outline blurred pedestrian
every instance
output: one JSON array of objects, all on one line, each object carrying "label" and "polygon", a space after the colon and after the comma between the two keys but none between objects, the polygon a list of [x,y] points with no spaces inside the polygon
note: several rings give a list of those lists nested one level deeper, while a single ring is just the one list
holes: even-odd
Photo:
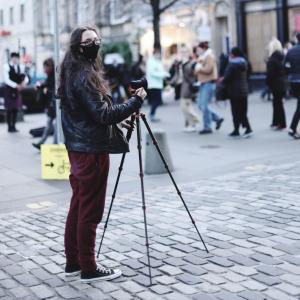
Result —
[{"label": "blurred pedestrian", "polygon": [[241,126],[246,129],[242,137],[250,137],[252,134],[252,130],[248,120],[247,113],[248,82],[247,79],[247,62],[243,55],[242,51],[237,47],[231,48],[229,63],[225,71],[224,77],[222,81],[226,87],[230,101],[234,128],[233,132],[228,135],[235,138],[240,136],[239,128]]},{"label": "blurred pedestrian", "polygon": [[4,82],[5,86],[4,97],[4,106],[6,110],[6,116],[8,128],[8,132],[13,133],[18,132],[16,126],[18,110],[22,108],[21,90],[26,86],[29,80],[25,73],[25,69],[24,65],[20,63],[19,59],[20,59],[19,53],[13,52],[10,55],[10,62],[4,65]]},{"label": "blurred pedestrian", "polygon": [[182,69],[182,61],[177,57],[172,64],[169,72],[170,74],[170,82],[169,80],[170,85],[174,88],[175,96],[174,100],[177,101],[181,98],[181,87],[183,78]]},{"label": "blurred pedestrian", "polygon": [[194,108],[192,99],[194,95],[193,90],[193,86],[196,80],[194,72],[195,63],[192,58],[187,48],[181,49],[182,59],[182,77],[181,94],[180,105],[185,118],[185,125],[184,132],[192,132],[196,131],[197,126],[199,123],[199,117],[196,112]]},{"label": "blurred pedestrian", "polygon": [[165,71],[161,59],[161,49],[156,47],[154,49],[153,56],[148,59],[146,66],[146,74],[148,82],[148,98],[150,106],[150,121],[155,122],[160,121],[156,116],[156,111],[158,107],[162,104],[162,96],[163,84],[164,78],[168,77],[169,73]]},{"label": "blurred pedestrian", "polygon": [[109,153],[125,153],[129,151],[128,143],[118,124],[138,110],[141,106],[146,94],[143,88],[137,89],[136,93],[125,103],[114,105],[111,98],[108,94],[109,90],[103,77],[103,71],[99,55],[100,39],[95,29],[91,27],[78,27],[72,32],[69,46],[61,65],[59,94],[61,98],[62,116],[62,125],[65,138],[65,143],[70,161],[71,167],[70,182],[73,192],[65,229],[65,249],[66,259],[65,276],[75,276],[81,273],[81,281],[85,283],[104,280],[110,280],[118,277],[122,274],[120,270],[97,265],[95,255],[96,229],[102,218],[104,210],[109,168]]},{"label": "blurred pedestrian", "polygon": [[285,84],[286,82],[285,77],[286,79],[283,63],[284,59],[283,50],[282,46],[280,42],[277,38],[273,38],[270,42],[268,46],[269,58],[267,64],[266,84],[270,89],[273,96],[273,115],[271,127],[276,130],[281,130],[286,128],[286,121],[284,108],[283,103],[283,99],[285,95],[286,88]]},{"label": "blurred pedestrian", "polygon": [[[54,132],[54,121],[56,116],[55,97],[55,73],[54,62],[52,58],[47,58],[43,63],[44,73],[46,74],[47,78],[42,84],[38,84],[37,87],[40,96],[40,101],[43,101],[45,103],[47,119],[46,127],[44,128],[42,136],[40,140],[36,143],[31,143],[35,148],[40,149],[41,145],[44,144],[51,133]],[[54,143],[56,142],[54,137]]]},{"label": "blurred pedestrian", "polygon": [[198,133],[203,134],[210,134],[213,132],[211,127],[211,123],[213,120],[216,124],[216,130],[220,129],[221,126],[224,119],[219,116],[214,112],[210,109],[209,105],[211,104],[215,91],[216,87],[216,81],[218,76],[217,72],[217,68],[215,56],[209,46],[208,42],[200,42],[198,49],[198,56],[199,54],[198,62],[195,68],[195,73],[200,84],[197,100],[198,105],[203,115],[203,120],[204,128]]},{"label": "blurred pedestrian", "polygon": [[131,79],[134,80],[138,80],[145,76],[146,70],[146,68],[143,56],[142,54],[139,54],[138,61],[134,63],[131,69]]},{"label": "blurred pedestrian", "polygon": [[288,74],[288,80],[291,86],[292,95],[297,98],[297,106],[290,126],[289,135],[296,139],[300,139],[300,135],[297,131],[297,127],[300,119],[300,33],[296,34],[297,44],[288,51],[284,61],[284,65],[287,70]]}]

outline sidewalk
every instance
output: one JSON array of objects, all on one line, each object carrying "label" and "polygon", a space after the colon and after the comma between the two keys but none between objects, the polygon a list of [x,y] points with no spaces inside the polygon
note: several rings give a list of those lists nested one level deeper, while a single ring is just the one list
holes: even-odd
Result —
[{"label": "sidewalk", "polygon": [[300,299],[300,177],[299,172],[300,162],[272,167],[262,167],[238,173],[233,176],[223,176],[182,185],[183,196],[187,203],[208,246],[210,253],[206,255],[184,208],[172,186],[147,191],[146,198],[152,272],[155,284],[149,288],[148,270],[145,265],[144,226],[139,192],[123,194],[116,199],[100,259],[102,263],[109,267],[121,266],[124,276],[111,282],[101,282],[90,284],[83,284],[77,279],[64,279],[63,235],[67,204],[37,211],[0,214],[0,296],[4,299],[118,299],[122,300],[131,299],[153,300],[158,299],[182,300],[186,299],[205,300],[229,300],[246,299],[250,300],[275,299],[281,300]]}]

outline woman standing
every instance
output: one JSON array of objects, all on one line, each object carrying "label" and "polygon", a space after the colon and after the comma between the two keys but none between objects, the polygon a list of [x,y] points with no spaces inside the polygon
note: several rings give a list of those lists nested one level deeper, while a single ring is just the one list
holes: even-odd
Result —
[{"label": "woman standing", "polygon": [[138,89],[133,97],[129,99],[127,103],[112,105],[112,99],[108,95],[108,89],[103,78],[103,71],[99,55],[100,39],[95,29],[91,27],[79,27],[72,32],[68,49],[61,65],[59,93],[62,101],[62,125],[71,166],[70,182],[73,192],[65,229],[65,243],[66,265],[65,270],[66,276],[77,275],[81,270],[81,281],[88,282],[99,280],[110,280],[121,275],[121,271],[103,267],[96,264],[95,255],[95,249],[96,229],[103,216],[109,168],[109,153],[123,153],[129,151],[128,143],[117,124],[128,117],[139,109],[146,95],[144,89]]},{"label": "woman standing", "polygon": [[231,48],[229,63],[226,68],[224,76],[223,81],[227,89],[229,98],[230,100],[233,119],[234,131],[228,136],[235,137],[240,137],[239,129],[241,125],[246,129],[242,137],[248,137],[252,135],[252,130],[248,120],[247,113],[247,100],[248,94],[247,71],[247,62],[243,55],[242,51],[237,47]]},{"label": "woman standing", "polygon": [[194,60],[190,57],[188,49],[183,49],[181,54],[182,56],[182,72],[183,78],[181,88],[181,95],[180,106],[184,115],[185,119],[185,125],[184,132],[192,132],[196,131],[196,128],[199,123],[199,117],[196,112],[194,108],[192,99],[194,95],[193,94],[192,87],[196,79],[194,74],[194,70],[195,64]]},{"label": "woman standing", "polygon": [[48,137],[54,129],[53,123],[55,119],[56,114],[55,101],[55,79],[54,66],[54,62],[52,58],[47,58],[43,63],[44,72],[47,76],[46,80],[41,84],[36,86],[39,89],[41,101],[45,101],[46,105],[47,123],[45,128],[44,128],[42,136],[40,140],[36,143],[31,143],[35,148],[40,149],[41,145],[44,144]]},{"label": "woman standing", "polygon": [[286,128],[286,121],[284,108],[283,103],[283,99],[285,95],[286,89],[285,82],[286,84],[286,79],[284,67],[283,62],[284,60],[283,49],[280,41],[275,38],[273,38],[268,47],[269,53],[269,59],[267,63],[267,67],[266,82],[271,91],[273,95],[273,115],[271,127],[276,130],[281,130]]}]

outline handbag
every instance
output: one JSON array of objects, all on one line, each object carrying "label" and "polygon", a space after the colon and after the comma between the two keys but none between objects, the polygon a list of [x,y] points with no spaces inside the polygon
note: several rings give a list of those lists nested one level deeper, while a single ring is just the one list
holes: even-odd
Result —
[{"label": "handbag", "polygon": [[217,83],[216,90],[216,100],[219,101],[225,101],[229,99],[227,87],[224,83],[220,82],[222,83]]}]

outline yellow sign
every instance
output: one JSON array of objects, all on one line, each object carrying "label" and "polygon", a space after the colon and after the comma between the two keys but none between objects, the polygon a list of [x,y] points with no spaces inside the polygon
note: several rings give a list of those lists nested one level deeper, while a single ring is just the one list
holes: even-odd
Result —
[{"label": "yellow sign", "polygon": [[41,147],[41,167],[42,179],[63,180],[69,178],[70,170],[70,165],[67,152],[65,145],[47,144],[43,144]]}]

